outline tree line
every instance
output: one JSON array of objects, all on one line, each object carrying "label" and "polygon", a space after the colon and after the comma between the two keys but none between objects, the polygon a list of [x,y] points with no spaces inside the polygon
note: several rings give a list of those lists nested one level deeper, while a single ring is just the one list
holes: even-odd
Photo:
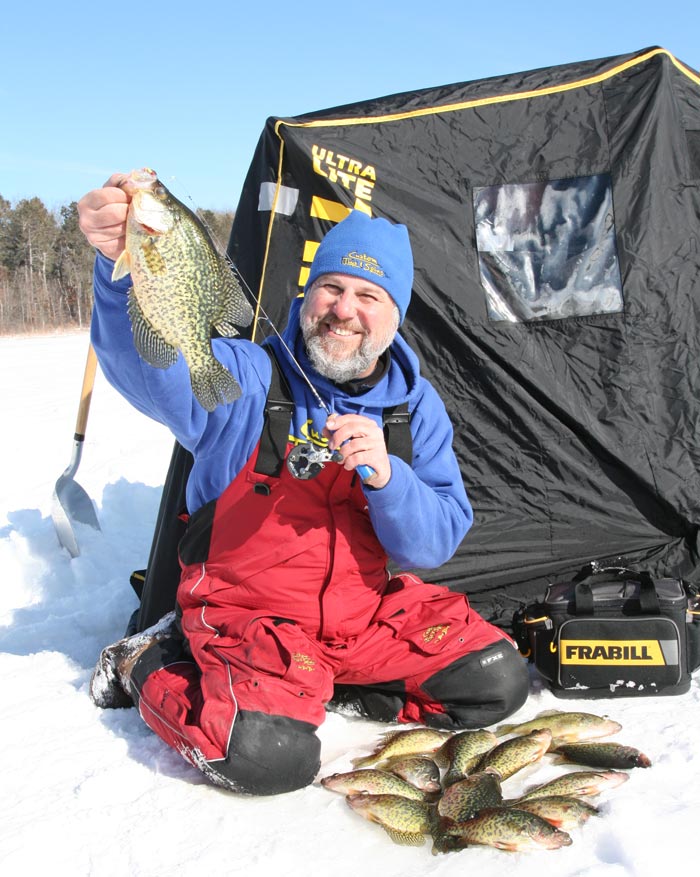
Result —
[{"label": "tree line", "polygon": [[[0,194],[0,335],[50,331],[57,329],[86,327],[89,323],[92,307],[92,276],[94,252],[79,229],[77,201],[61,207],[58,211],[49,211],[39,197],[23,199],[13,204]],[[234,215],[232,211],[198,210],[199,214],[218,242],[226,247]]]}]

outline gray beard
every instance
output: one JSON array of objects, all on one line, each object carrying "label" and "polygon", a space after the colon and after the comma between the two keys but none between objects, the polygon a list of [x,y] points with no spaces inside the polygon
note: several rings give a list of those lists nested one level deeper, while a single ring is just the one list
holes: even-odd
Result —
[{"label": "gray beard", "polygon": [[342,384],[355,379],[368,372],[379,357],[393,342],[400,318],[397,307],[394,312],[394,325],[391,332],[373,342],[365,335],[360,346],[351,356],[341,359],[334,357],[332,353],[333,345],[332,339],[327,339],[329,350],[325,349],[324,344],[316,331],[316,326],[309,326],[305,321],[304,307],[302,306],[300,316],[302,333],[310,362],[318,373],[336,383]]},{"label": "gray beard", "polygon": [[307,353],[314,368],[318,373],[337,383],[345,383],[358,377],[369,369],[376,358],[372,350],[363,352],[360,347],[351,357],[343,360],[336,359],[329,355],[323,348],[321,340],[317,335],[313,335],[306,342]]}]

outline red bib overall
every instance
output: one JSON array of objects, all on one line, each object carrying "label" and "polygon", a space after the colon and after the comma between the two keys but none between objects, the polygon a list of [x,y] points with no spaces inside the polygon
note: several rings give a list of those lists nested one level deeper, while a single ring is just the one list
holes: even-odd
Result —
[{"label": "red bib overall", "polygon": [[[140,692],[140,713],[152,729],[191,760],[225,758],[238,710],[258,711],[273,716],[284,716],[320,725],[335,683],[362,685],[402,680],[405,686],[405,705],[397,719],[414,723],[426,714],[444,713],[444,706],[421,688],[421,683],[464,655],[509,637],[470,609],[466,597],[408,575],[388,577],[386,555],[374,532],[358,477],[330,462],[315,479],[295,480],[284,466],[279,478],[254,473],[255,454],[218,500],[194,514],[181,547],[182,578],[178,591],[183,629],[195,662],[178,661],[150,674]],[[406,509],[406,526],[411,527],[410,509]]]}]

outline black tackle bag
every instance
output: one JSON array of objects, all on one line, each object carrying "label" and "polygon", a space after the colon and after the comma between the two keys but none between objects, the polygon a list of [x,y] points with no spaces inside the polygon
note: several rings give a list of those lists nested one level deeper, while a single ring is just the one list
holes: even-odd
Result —
[{"label": "black tackle bag", "polygon": [[601,568],[594,563],[584,567],[572,580],[549,585],[543,599],[519,609],[513,619],[514,634],[522,654],[528,658],[547,681],[555,695],[564,698],[598,698],[602,697],[672,695],[689,691],[692,670],[700,666],[700,600],[694,587],[677,578],[654,579],[648,572],[619,567]]}]

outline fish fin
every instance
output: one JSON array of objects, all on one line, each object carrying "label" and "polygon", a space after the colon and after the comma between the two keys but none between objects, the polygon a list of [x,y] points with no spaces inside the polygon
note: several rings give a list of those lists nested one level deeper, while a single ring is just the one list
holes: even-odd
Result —
[{"label": "fish fin", "polygon": [[131,269],[131,258],[127,250],[125,248],[115,262],[112,274],[112,281],[116,281],[124,277],[130,273]]},{"label": "fish fin", "polygon": [[219,336],[226,338],[232,338],[240,334],[239,333],[235,325],[223,318],[212,324]]},{"label": "fish fin", "polygon": [[238,280],[225,264],[222,270],[224,274],[222,281],[222,292],[220,314],[213,323],[214,327],[222,337],[233,337],[239,334],[236,326],[249,326],[253,319],[253,309],[248,301]]},{"label": "fish fin", "polygon": [[466,842],[460,842],[459,837],[452,837],[448,835],[436,835],[433,839],[432,855],[437,855],[441,853],[446,853],[463,849],[467,846]]},{"label": "fish fin", "polygon": [[393,841],[397,844],[408,846],[423,846],[425,841],[425,836],[421,833],[402,831],[393,828],[382,826]]},{"label": "fish fin", "polygon": [[154,277],[163,277],[168,272],[168,267],[164,258],[160,251],[151,238],[143,238],[140,245],[144,261],[149,273]]},{"label": "fish fin", "polygon": [[213,355],[201,369],[191,369],[190,373],[192,389],[195,396],[200,403],[207,411],[212,412],[220,404],[227,404],[235,401],[242,396],[242,390],[236,379]]},{"label": "fish fin", "polygon": [[131,321],[134,345],[140,356],[151,365],[157,368],[166,369],[175,363],[178,357],[177,349],[164,340],[145,317],[132,287],[128,294],[128,313]]},{"label": "fish fin", "polygon": [[380,748],[384,748],[388,744],[406,735],[409,731],[402,729],[394,729],[381,732],[380,737],[381,741],[379,745]]},{"label": "fish fin", "polygon": [[556,765],[563,763],[572,763],[572,759],[568,757],[562,752],[551,750],[547,753],[552,757],[552,763]]},{"label": "fish fin", "polygon": [[563,711],[555,709],[547,709],[537,714],[534,719],[527,722],[507,724],[501,725],[496,728],[494,733],[497,738],[507,734],[516,732],[516,729],[520,729],[525,725],[531,725],[533,720],[561,715]]},{"label": "fish fin", "polygon": [[375,764],[379,759],[377,755],[373,754],[368,756],[362,756],[351,759],[352,766],[356,768],[359,768]]},{"label": "fish fin", "polygon": [[452,754],[449,746],[451,738],[450,738],[437,749],[431,756],[431,757],[440,769],[446,769],[450,766],[452,759]]}]

